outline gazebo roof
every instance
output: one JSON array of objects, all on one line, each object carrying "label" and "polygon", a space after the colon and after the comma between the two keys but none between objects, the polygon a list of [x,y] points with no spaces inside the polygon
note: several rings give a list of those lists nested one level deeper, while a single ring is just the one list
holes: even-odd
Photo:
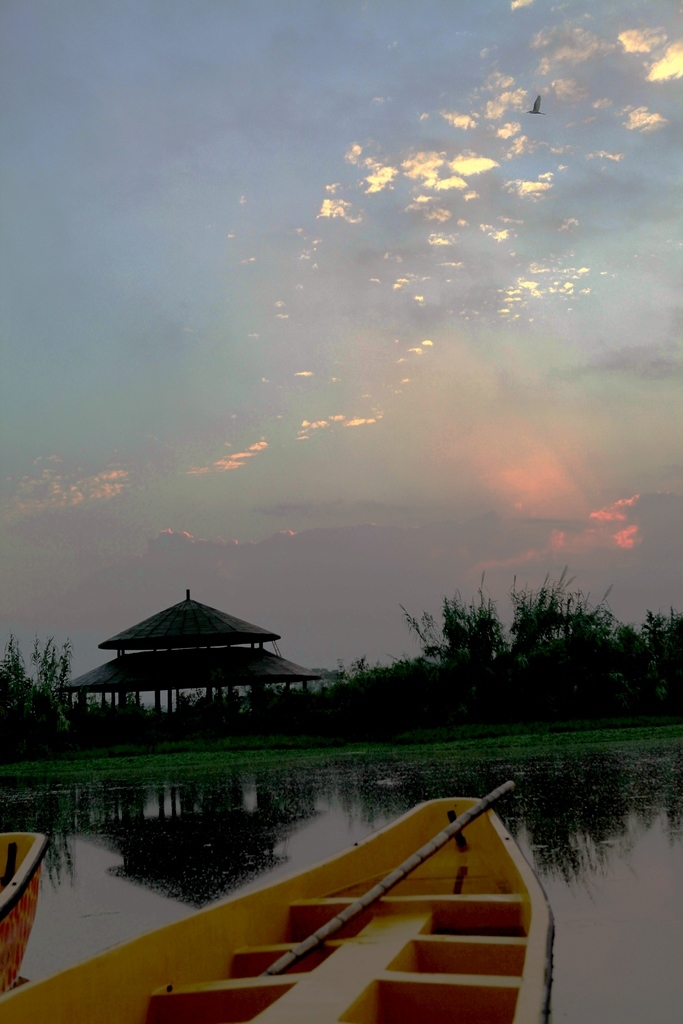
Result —
[{"label": "gazebo roof", "polygon": [[159,689],[192,689],[208,685],[217,686],[230,684],[247,685],[253,682],[270,683],[306,681],[321,679],[319,674],[261,649],[233,648],[229,650],[194,650],[147,652],[121,656],[70,681],[69,688],[76,691],[96,692],[107,691],[149,691]]},{"label": "gazebo roof", "polygon": [[100,649],[119,650],[154,650],[158,648],[189,648],[237,645],[247,643],[261,643],[280,639],[280,635],[190,599],[190,593],[188,589],[186,599],[123,631],[98,645]]}]

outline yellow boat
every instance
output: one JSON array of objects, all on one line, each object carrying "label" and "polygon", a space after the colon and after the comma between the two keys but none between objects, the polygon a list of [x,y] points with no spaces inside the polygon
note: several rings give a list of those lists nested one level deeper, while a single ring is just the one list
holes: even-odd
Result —
[{"label": "yellow boat", "polygon": [[0,833],[0,943],[0,993],[5,992],[15,984],[35,917],[39,888],[41,863],[47,846],[47,837],[36,833]]},{"label": "yellow boat", "polygon": [[264,975],[282,956],[340,912],[344,913],[387,874],[451,821],[477,804],[473,799],[455,798],[427,801],[346,851],[282,880],[218,902],[185,919],[113,948],[81,964],[0,997],[0,1024],[73,1024],[225,1024],[254,1021],[264,1024],[443,1024],[537,1024],[548,1019],[553,918],[539,881],[501,821],[490,808],[470,823],[456,841],[448,835],[439,850],[395,884],[395,871],[390,893],[364,906],[358,915],[283,974]]}]

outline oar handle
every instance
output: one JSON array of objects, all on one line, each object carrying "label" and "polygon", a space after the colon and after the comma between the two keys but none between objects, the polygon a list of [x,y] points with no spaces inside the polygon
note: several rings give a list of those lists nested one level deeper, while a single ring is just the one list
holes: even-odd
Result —
[{"label": "oar handle", "polygon": [[347,907],[303,941],[282,956],[263,972],[263,976],[279,975],[319,946],[370,905],[378,900],[473,821],[488,810],[498,799],[515,788],[514,781],[508,781],[495,789],[462,814],[427,843],[403,862],[380,882]]}]

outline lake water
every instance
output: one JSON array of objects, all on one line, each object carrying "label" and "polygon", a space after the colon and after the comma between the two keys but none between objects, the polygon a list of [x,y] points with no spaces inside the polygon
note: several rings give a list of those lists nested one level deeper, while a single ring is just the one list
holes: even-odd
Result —
[{"label": "lake water", "polygon": [[192,913],[193,909],[242,887],[303,867],[348,846],[424,799],[455,795],[482,795],[510,777],[517,783],[516,792],[499,803],[498,811],[544,882],[556,918],[553,1021],[574,1024],[680,1023],[683,1013],[683,742],[672,741],[560,748],[550,753],[459,753],[452,748],[293,757],[239,764],[130,772],[123,761],[115,773],[81,782],[0,777],[0,830],[46,831],[51,837],[38,912],[21,972],[35,980],[129,937]]}]

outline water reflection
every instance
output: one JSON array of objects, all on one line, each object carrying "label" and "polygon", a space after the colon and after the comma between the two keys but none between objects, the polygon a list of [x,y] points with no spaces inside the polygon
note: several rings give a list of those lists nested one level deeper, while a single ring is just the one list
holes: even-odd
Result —
[{"label": "water reflection", "polygon": [[614,853],[623,854],[662,814],[669,841],[681,841],[683,814],[683,744],[672,742],[646,748],[633,746],[599,751],[579,751],[541,756],[463,758],[452,751],[425,756],[412,753],[335,755],[309,760],[294,759],[254,770],[190,771],[143,779],[120,777],[71,784],[12,778],[0,778],[0,831],[21,830],[46,832],[51,839],[46,868],[56,882],[72,872],[70,841],[75,835],[95,837],[124,860],[115,873],[199,907],[286,861],[288,836],[325,809],[335,809],[370,828],[397,816],[424,799],[459,794],[483,794],[508,777],[517,781],[517,791],[498,808],[508,827],[531,847],[540,874],[583,885],[597,874],[604,874]]}]

